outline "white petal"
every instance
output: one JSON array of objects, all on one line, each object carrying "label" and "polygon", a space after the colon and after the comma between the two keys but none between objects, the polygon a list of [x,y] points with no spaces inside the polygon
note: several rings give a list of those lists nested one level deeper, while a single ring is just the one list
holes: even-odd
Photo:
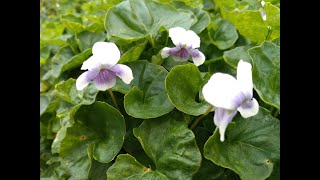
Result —
[{"label": "white petal", "polygon": [[180,45],[182,45],[186,43],[186,38],[185,40],[186,36],[185,38],[186,30],[184,28],[178,27],[173,28],[169,29],[169,36],[174,44],[176,45],[174,46],[180,47]]},{"label": "white petal", "polygon": [[202,65],[205,61],[205,57],[203,53],[196,49],[192,52],[191,56],[192,54],[192,58],[195,65],[198,66]]},{"label": "white petal", "polygon": [[222,73],[216,73],[211,76],[211,77],[208,82],[204,86],[202,90],[203,95],[206,101],[214,106],[218,108],[222,108],[226,109],[233,110],[237,109],[244,101],[245,100],[245,96],[241,90],[236,79],[230,75]]},{"label": "white petal", "polygon": [[265,2],[264,1],[261,1],[261,4],[264,8]]},{"label": "white petal", "polygon": [[164,48],[163,48],[161,52],[161,56],[163,59],[168,57],[170,54],[169,53],[171,48],[166,47]]},{"label": "white petal", "polygon": [[251,99],[253,95],[253,89],[252,74],[252,70],[251,72],[252,67],[251,64],[242,60],[240,60],[237,67],[237,81],[238,81],[241,88],[241,89],[247,98],[247,99]]},{"label": "white petal", "polygon": [[219,128],[220,137],[220,141],[222,142],[224,141],[225,131],[228,125],[232,120],[235,115],[236,115],[237,111],[235,110],[228,110],[221,108],[217,108],[215,111],[214,117],[214,121],[215,125]]},{"label": "white petal", "polygon": [[101,66],[101,64],[97,58],[94,57],[96,56],[92,56],[90,57],[85,61],[84,61],[82,66],[81,69],[82,70],[92,70],[94,69],[99,70]]},{"label": "white petal", "polygon": [[101,91],[104,91],[108,89],[113,87],[116,83],[116,76],[113,72],[106,69],[102,70],[101,70],[97,76],[93,79],[94,81],[94,83],[97,89]]},{"label": "white petal", "polygon": [[106,67],[111,67],[117,63],[119,61],[120,57],[120,52],[118,48],[114,43],[110,42],[97,42],[93,45],[92,52],[93,56],[99,60],[101,64],[108,66]]},{"label": "white petal", "polygon": [[190,47],[192,47],[194,49],[200,47],[200,38],[196,33],[191,30],[187,30],[189,31],[186,31],[185,36],[187,37],[185,37],[187,42],[187,46]]},{"label": "white petal", "polygon": [[76,86],[77,90],[83,90],[90,82],[92,80],[98,75],[99,71],[91,70],[93,71],[87,71],[83,73],[77,78],[76,82]]},{"label": "white petal", "polygon": [[118,77],[122,79],[124,83],[129,84],[130,84],[130,82],[134,79],[133,74],[131,68],[125,65],[121,64],[118,64],[114,66],[109,70],[112,71],[118,76]]},{"label": "white petal", "polygon": [[244,103],[237,109],[240,113],[242,117],[246,118],[256,115],[259,111],[259,105],[255,98],[251,99],[253,100],[249,100],[249,101]]}]

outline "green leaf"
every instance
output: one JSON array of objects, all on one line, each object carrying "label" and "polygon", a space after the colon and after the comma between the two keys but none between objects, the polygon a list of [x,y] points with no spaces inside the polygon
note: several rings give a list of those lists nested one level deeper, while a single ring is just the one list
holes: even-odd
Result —
[{"label": "green leaf", "polygon": [[47,96],[42,95],[41,97],[40,95],[40,116],[44,113],[49,105],[50,101],[49,97]]},{"label": "green leaf", "polygon": [[210,28],[209,31],[208,31],[211,42],[219,48],[219,49],[224,50],[231,47],[237,40],[239,36],[238,35],[237,31],[233,25],[228,21],[227,20],[223,20],[218,23],[218,29]]},{"label": "green leaf", "polygon": [[134,46],[131,48],[126,52],[122,55],[118,63],[122,64],[123,63],[132,62],[138,60],[146,45],[148,41],[144,41],[144,42],[135,46]]},{"label": "green leaf", "polygon": [[117,180],[121,179],[134,180],[136,179],[147,180],[151,179],[156,180],[167,180],[168,178],[162,174],[157,171],[153,171],[149,168],[145,167],[136,160],[135,158],[128,154],[122,154],[118,155],[115,163],[108,169],[107,174],[107,178],[110,180]]},{"label": "green leaf", "polygon": [[130,40],[134,40],[143,38],[159,30],[163,26],[168,29],[174,27],[182,27],[188,30],[197,21],[195,16],[191,11],[183,10],[178,10],[167,4],[162,4],[149,0],[129,0],[121,3],[111,8],[108,12],[106,16],[105,25],[107,32],[114,36],[124,39]]},{"label": "green leaf", "polygon": [[116,88],[121,86],[113,87],[118,90],[116,91],[123,92],[127,89],[131,89],[124,97],[124,103],[125,111],[131,116],[138,118],[144,119],[155,118],[161,116],[170,112],[174,107],[169,100],[165,91],[164,80],[168,72],[161,66],[149,63],[148,61],[137,61],[126,64],[132,69],[134,78],[130,85],[121,85],[126,89]]},{"label": "green leaf", "polygon": [[64,100],[70,103],[75,105],[79,104],[83,104],[88,105],[93,103],[94,102],[98,92],[100,91],[96,89],[96,88],[91,82],[84,90],[80,91],[76,89],[76,80],[71,78],[66,81],[63,81],[58,84],[55,86],[55,90],[58,96]]},{"label": "green leaf", "polygon": [[67,44],[70,46],[75,54],[79,54],[80,53],[79,50],[78,44],[76,40],[76,36],[74,35],[66,39]]},{"label": "green leaf", "polygon": [[226,51],[224,51],[223,56],[224,60],[230,65],[235,68],[237,68],[238,63],[240,60],[241,59],[244,61],[251,63],[251,58],[248,53],[248,49],[252,48],[254,46],[250,45],[245,45],[247,46],[240,46],[230,50]]},{"label": "green leaf", "polygon": [[82,20],[81,17],[77,17],[77,16],[70,14],[65,15],[61,16],[61,21],[64,26],[74,34],[78,33],[82,31],[83,31],[84,28],[82,24]]},{"label": "green leaf", "polygon": [[79,48],[81,52],[85,51],[90,48],[92,48],[95,43],[97,42],[104,41],[106,38],[106,34],[103,32],[94,32],[84,31],[82,32],[77,34],[76,37],[79,47]]},{"label": "green leaf", "polygon": [[200,115],[206,112],[210,105],[204,101],[200,103],[196,101],[197,96],[201,88],[203,81],[200,72],[197,67],[193,64],[187,64],[185,65],[179,65],[174,67],[168,74],[165,81],[167,94],[170,100],[174,105],[177,109],[185,113],[196,116]]},{"label": "green leaf", "polygon": [[268,2],[264,4],[264,9],[266,13],[266,21],[271,27],[271,33],[269,37],[269,40],[273,40],[279,38],[280,36],[280,9],[277,7]]},{"label": "green leaf", "polygon": [[120,150],[122,146],[125,133],[125,124],[123,116],[113,107],[103,102],[96,102],[90,105],[83,105],[75,112],[74,116],[75,122],[72,126],[67,128],[65,136],[61,143],[60,150],[60,155],[67,163],[68,172],[75,178],[87,178],[91,164],[91,160],[90,157],[92,157],[100,162],[105,163],[111,162]]},{"label": "green leaf", "polygon": [[260,98],[265,102],[270,105],[274,106],[278,109],[280,109],[280,47],[270,42],[266,41],[260,46],[254,47],[248,50],[250,56],[251,56],[253,63],[252,73],[254,88],[257,92]]},{"label": "green leaf", "polygon": [[100,163],[100,162],[93,159],[92,158],[92,162],[89,174],[89,180],[100,180],[107,179],[107,174],[106,176],[107,169],[113,164],[109,163]]},{"label": "green leaf", "polygon": [[91,49],[88,49],[81,53],[77,55],[75,55],[69,46],[65,47],[62,47],[52,59],[52,75],[55,77],[59,77],[60,75],[61,74],[66,71],[74,68],[79,66],[92,55]]},{"label": "green leaf", "polygon": [[197,19],[197,22],[189,28],[193,31],[197,34],[198,34],[204,30],[208,25],[210,22],[210,17],[208,13],[199,8],[192,8],[195,6],[192,6],[192,7],[185,4],[187,2],[178,1],[174,1],[173,4],[177,9],[184,9],[189,10],[193,12]]},{"label": "green leaf", "polygon": [[66,47],[61,47],[58,51],[52,58],[52,69],[51,73],[54,77],[58,78],[64,65],[68,63],[73,57],[75,55],[71,47],[69,46],[64,46]]},{"label": "green leaf", "polygon": [[134,134],[138,139],[147,155],[152,159],[156,166],[157,171],[163,174],[169,178],[167,179],[191,179],[193,175],[197,172],[200,166],[201,160],[201,154],[197,146],[194,135],[185,122],[181,121],[177,121],[173,119],[169,116],[165,116],[154,120],[145,120],[140,127],[134,129]]},{"label": "green leaf", "polygon": [[231,169],[240,175],[241,179],[265,179],[270,176],[274,166],[274,162],[278,161],[280,157],[280,123],[278,119],[272,117],[268,111],[260,107],[258,115],[246,119],[242,118],[238,113],[233,120],[235,122],[235,126],[228,126],[226,133],[226,140],[223,142],[220,141],[220,134],[217,128],[212,136],[209,138],[204,147],[204,156],[216,164]]}]

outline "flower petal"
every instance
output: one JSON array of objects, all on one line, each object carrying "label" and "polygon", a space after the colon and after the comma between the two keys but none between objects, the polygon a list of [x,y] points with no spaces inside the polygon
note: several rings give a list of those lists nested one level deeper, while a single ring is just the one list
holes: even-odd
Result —
[{"label": "flower petal", "polygon": [[185,36],[187,42],[187,46],[193,48],[193,49],[201,47],[200,46],[200,38],[196,33],[191,30],[187,30],[189,31],[186,31]]},{"label": "flower petal", "polygon": [[94,56],[89,57],[86,61],[84,61],[82,66],[81,69],[82,70],[94,70],[92,69],[100,70],[101,64],[98,59]]},{"label": "flower petal", "polygon": [[255,98],[251,99],[253,100],[249,100],[249,101],[244,103],[237,109],[240,113],[243,118],[247,118],[255,115],[259,112],[259,105]]},{"label": "flower petal", "polygon": [[196,66],[199,66],[203,64],[205,60],[205,58],[204,54],[197,49],[196,49],[194,50],[193,50],[191,54],[193,61]]},{"label": "flower petal", "polygon": [[161,52],[161,56],[163,59],[168,57],[170,54],[170,50],[171,48],[166,47],[164,48],[163,48]]},{"label": "flower petal", "polygon": [[177,61],[187,61],[189,59],[190,55],[189,51],[187,51],[189,50],[185,48],[181,48],[175,47],[176,48],[171,48],[169,52],[170,55],[172,55],[173,59]]},{"label": "flower petal", "polygon": [[76,82],[76,86],[77,90],[83,90],[90,82],[92,80],[98,75],[99,71],[95,70],[90,70],[92,71],[87,71],[83,73],[77,78]]},{"label": "flower petal", "polygon": [[186,36],[185,38],[186,30],[184,28],[178,27],[174,27],[176,28],[170,28],[169,31],[169,37],[170,37],[172,41],[175,46],[179,47],[187,42],[185,40]]},{"label": "flower petal", "polygon": [[241,90],[236,79],[230,75],[222,73],[216,73],[211,76],[211,77],[208,82],[204,86],[202,90],[203,95],[206,101],[214,106],[218,108],[222,108],[232,110],[236,110],[244,101],[246,97],[245,96]]},{"label": "flower petal", "polygon": [[220,141],[222,142],[224,141],[225,131],[228,125],[232,120],[235,115],[236,115],[237,111],[235,110],[229,110],[221,108],[217,108],[215,111],[214,117],[214,121],[215,125],[219,128],[220,137]]},{"label": "flower petal", "polygon": [[92,52],[93,56],[102,64],[106,67],[111,67],[115,65],[120,59],[120,52],[118,48],[114,43],[110,42],[97,42],[93,45]]},{"label": "flower petal", "polygon": [[103,70],[101,70],[98,75],[94,78],[94,83],[97,89],[101,91],[104,91],[108,89],[113,87],[116,83],[116,77],[115,73],[109,70],[105,69]]},{"label": "flower petal", "polygon": [[253,98],[253,87],[252,76],[252,72],[251,70],[252,68],[251,64],[242,60],[240,60],[237,67],[237,80],[239,83],[239,87],[240,85],[241,89],[245,95],[248,100]]},{"label": "flower petal", "polygon": [[129,84],[130,84],[130,82],[134,79],[133,74],[131,68],[125,65],[121,64],[118,64],[114,66],[109,70],[112,71],[118,76],[118,77],[122,79],[124,83]]}]

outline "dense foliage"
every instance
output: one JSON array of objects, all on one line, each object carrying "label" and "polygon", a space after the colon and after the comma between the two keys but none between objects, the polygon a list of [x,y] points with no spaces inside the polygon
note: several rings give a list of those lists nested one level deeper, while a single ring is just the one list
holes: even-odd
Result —
[{"label": "dense foliage", "polygon": [[[280,0],[266,0],[264,6],[257,0],[187,0],[183,1],[167,0],[42,0],[40,12],[40,169],[40,179],[182,179],[280,179]],[[254,96],[260,104],[259,114],[249,118],[244,118],[238,113],[226,129],[226,141],[221,142],[218,130],[213,121],[214,112],[207,111],[211,106],[203,97],[201,90],[213,73],[219,72],[227,73],[235,77],[238,63],[241,59],[252,64],[252,72]],[[76,79],[84,72],[80,68],[83,62],[92,55],[92,46],[99,41],[113,42],[119,47],[121,54],[119,63],[128,65],[132,70],[134,78],[130,84],[126,84],[118,78],[116,84],[112,89],[117,104],[116,106],[109,91],[98,91],[92,82],[82,92],[76,89]],[[172,27],[181,27],[194,31],[201,39],[200,51],[205,55],[206,61],[200,66],[195,66],[192,61],[177,61],[170,57],[163,59],[159,53],[165,47],[174,47],[168,32]],[[267,18],[263,20],[263,12]]]}]

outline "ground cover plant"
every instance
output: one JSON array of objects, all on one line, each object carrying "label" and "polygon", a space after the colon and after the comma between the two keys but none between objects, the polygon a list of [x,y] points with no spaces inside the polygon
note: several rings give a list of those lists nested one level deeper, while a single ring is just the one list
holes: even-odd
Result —
[{"label": "ground cover plant", "polygon": [[107,179],[113,180],[126,179],[176,179],[181,180],[242,179],[247,180],[272,179],[280,179],[280,0],[186,0],[182,1],[168,0],[42,0],[40,7],[40,179],[90,179],[94,180]]}]

